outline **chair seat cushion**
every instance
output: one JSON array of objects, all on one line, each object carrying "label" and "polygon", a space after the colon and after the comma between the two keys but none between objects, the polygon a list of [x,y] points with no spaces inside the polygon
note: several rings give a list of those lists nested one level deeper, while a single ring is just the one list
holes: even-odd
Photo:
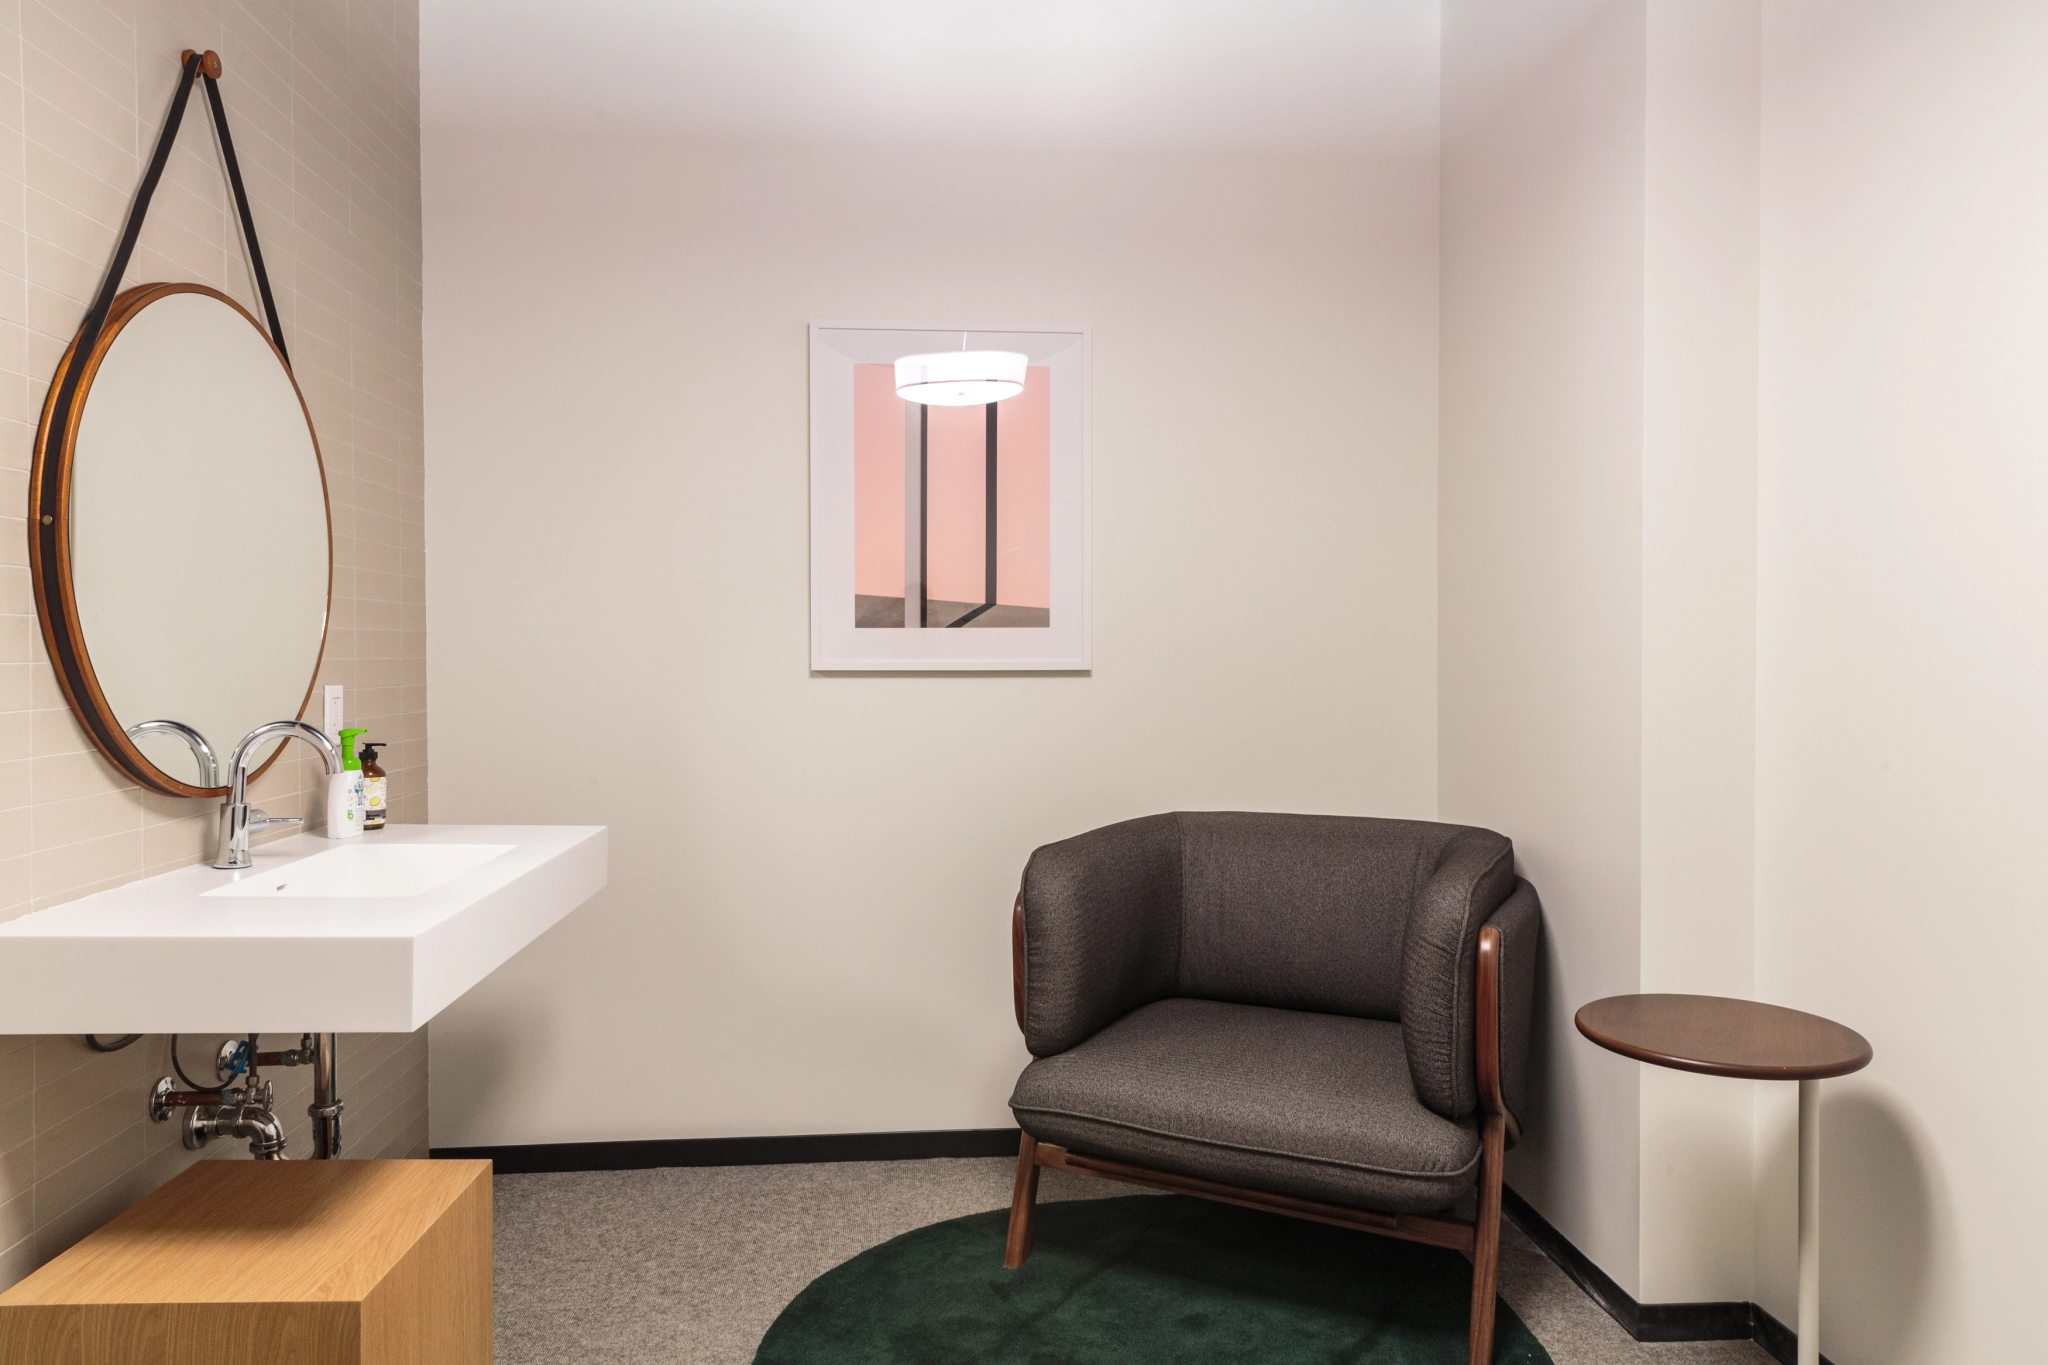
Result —
[{"label": "chair seat cushion", "polygon": [[1398,1023],[1186,998],[1171,998],[1140,1007],[1068,1051],[1031,1062],[1018,1081],[1010,1103],[1022,1128],[1040,1140],[1093,1156],[1270,1192],[1385,1212],[1444,1210],[1475,1184],[1481,1154],[1476,1126],[1444,1119],[1417,1100]]}]

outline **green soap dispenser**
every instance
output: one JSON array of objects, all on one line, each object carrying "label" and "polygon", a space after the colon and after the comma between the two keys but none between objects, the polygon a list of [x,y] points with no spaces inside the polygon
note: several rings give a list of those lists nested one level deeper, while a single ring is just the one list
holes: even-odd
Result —
[{"label": "green soap dispenser", "polygon": [[344,770],[330,777],[327,804],[327,838],[334,839],[356,837],[363,833],[366,814],[362,767],[355,750],[356,737],[366,733],[365,727],[343,728],[339,734]]}]

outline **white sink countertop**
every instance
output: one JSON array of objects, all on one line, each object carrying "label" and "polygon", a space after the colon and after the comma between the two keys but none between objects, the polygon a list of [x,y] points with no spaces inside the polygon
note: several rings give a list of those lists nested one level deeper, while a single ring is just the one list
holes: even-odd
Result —
[{"label": "white sink countertop", "polygon": [[142,880],[0,924],[0,1033],[189,1033],[413,1032],[606,884],[606,828],[599,826],[395,825],[345,841],[300,834],[257,847],[254,868],[236,873],[197,866]]}]

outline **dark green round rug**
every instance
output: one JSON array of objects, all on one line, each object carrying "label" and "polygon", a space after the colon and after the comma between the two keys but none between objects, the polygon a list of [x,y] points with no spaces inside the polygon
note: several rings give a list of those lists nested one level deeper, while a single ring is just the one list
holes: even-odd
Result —
[{"label": "dark green round rug", "polygon": [[[1001,1266],[1008,1210],[972,1215],[920,1228],[862,1253],[815,1279],[783,1311],[760,1343],[755,1365],[1282,1365],[1465,1365],[1471,1264],[1455,1252],[1180,1196],[1131,1196],[1041,1204],[1035,1217],[1034,1253],[1020,1271]],[[1494,1365],[1550,1365],[1550,1357],[1504,1302],[1497,1309]]]}]

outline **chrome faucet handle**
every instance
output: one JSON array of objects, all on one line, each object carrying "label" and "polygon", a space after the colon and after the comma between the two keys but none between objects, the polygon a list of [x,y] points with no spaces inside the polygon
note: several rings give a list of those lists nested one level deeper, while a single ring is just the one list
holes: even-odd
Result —
[{"label": "chrome faucet handle", "polygon": [[273,817],[260,809],[251,808],[248,813],[247,824],[248,832],[253,835],[261,832],[268,827],[274,825],[281,826],[286,825],[303,826],[305,822],[302,817]]}]

